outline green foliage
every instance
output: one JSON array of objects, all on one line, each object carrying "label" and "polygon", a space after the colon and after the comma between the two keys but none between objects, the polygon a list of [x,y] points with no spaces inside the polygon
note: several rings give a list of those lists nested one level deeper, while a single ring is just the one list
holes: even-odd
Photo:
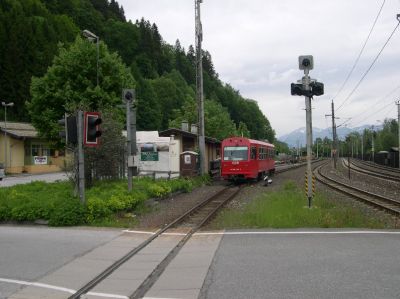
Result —
[{"label": "green foliage", "polygon": [[100,42],[99,47],[99,86],[97,86],[96,79],[97,50],[95,44],[83,39],[78,36],[73,44],[67,48],[62,46],[59,48],[59,55],[55,57],[52,65],[44,76],[40,78],[34,77],[32,81],[31,94],[32,92],[32,99],[28,106],[33,125],[37,128],[40,134],[51,140],[59,140],[58,134],[59,128],[57,120],[61,118],[65,112],[73,112],[79,107],[84,107],[88,110],[96,110],[113,107],[121,102],[120,96],[122,88],[129,86],[134,86],[134,80],[129,70],[123,63],[119,56],[115,53],[111,54],[104,43]]},{"label": "green foliage", "polygon": [[[212,136],[217,139],[221,140],[228,137],[237,135],[235,123],[231,120],[230,116],[226,108],[214,101],[210,100],[205,100],[205,111],[204,115],[205,121],[205,132],[206,136]],[[174,110],[175,119],[169,122],[170,127],[180,128],[180,123],[184,120],[188,121],[190,124],[197,123],[197,106],[194,101],[190,100],[183,105],[182,110]],[[243,131],[247,136],[248,134],[246,127],[242,126]]]},{"label": "green foliage", "polygon": [[285,142],[282,142],[278,140],[275,140],[274,144],[275,146],[275,150],[277,154],[282,153],[290,154],[290,150],[288,146]]},{"label": "green foliage", "polygon": [[[390,148],[398,146],[398,124],[396,120],[392,119],[385,119],[381,130],[374,129],[372,128],[364,130],[361,134],[357,132],[352,132],[346,136],[346,141],[343,145],[344,153],[351,153],[352,144],[354,144],[353,151],[356,146],[360,147],[362,143],[364,148],[364,154],[370,154],[372,151],[372,139],[374,139],[374,148],[376,153],[380,151],[386,151],[390,150]],[[363,137],[363,143],[362,142]]]},{"label": "green foliage", "polygon": [[57,51],[57,42],[71,42],[74,38],[78,31],[78,28],[73,22],[71,18],[65,15],[51,14],[40,0],[1,0],[0,6],[0,98],[15,102],[15,108],[10,110],[10,118],[13,119],[27,120],[28,118],[25,102],[30,99],[29,90],[29,85],[31,81],[31,77],[41,75],[45,72]]},{"label": "green foliage", "polygon": [[69,200],[61,201],[53,211],[49,217],[49,222],[48,222],[50,226],[72,226],[81,224],[85,223],[85,218],[86,210],[84,206],[82,206],[79,200],[75,198]]},{"label": "green foliage", "polygon": [[190,179],[154,180],[147,178],[134,179],[134,189],[130,194],[127,190],[127,181],[107,181],[97,182],[93,188],[86,190],[87,205],[83,206],[78,199],[73,197],[73,189],[71,184],[66,182],[49,183],[41,182],[34,182],[29,184],[0,188],[0,221],[34,221],[39,219],[47,220],[50,226],[67,226],[85,224],[100,224],[104,222],[113,222],[116,214],[132,212],[142,209],[143,203],[150,198],[162,198],[176,191],[191,192],[193,188],[205,184],[211,179],[207,176]]},{"label": "green foliage", "polygon": [[54,183],[34,182],[29,184],[0,189],[0,221],[33,221],[39,219],[48,220],[50,225],[58,226],[61,225],[75,225],[83,222],[83,215],[84,211],[79,202],[72,195],[72,189],[69,183]]}]

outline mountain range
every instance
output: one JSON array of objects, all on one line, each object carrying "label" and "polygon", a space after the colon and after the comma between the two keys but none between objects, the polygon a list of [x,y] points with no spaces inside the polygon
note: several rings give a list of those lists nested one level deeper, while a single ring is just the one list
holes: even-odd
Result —
[{"label": "mountain range", "polygon": [[[306,128],[302,127],[282,136],[278,137],[278,140],[287,143],[289,147],[305,146],[306,142]],[[363,125],[363,126],[352,128],[345,127],[341,127],[337,128],[337,132],[339,140],[344,140],[347,135],[352,132],[357,132],[362,133],[364,129],[370,129],[372,125]],[[324,139],[326,137],[332,140],[332,129],[330,128],[322,129],[313,127],[313,142],[318,138]],[[380,130],[382,126],[375,126],[375,130]]]}]

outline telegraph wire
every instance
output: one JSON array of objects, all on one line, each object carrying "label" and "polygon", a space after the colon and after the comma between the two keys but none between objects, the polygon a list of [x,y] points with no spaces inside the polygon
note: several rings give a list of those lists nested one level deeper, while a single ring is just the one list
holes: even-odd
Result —
[{"label": "telegraph wire", "polygon": [[370,114],[366,116],[366,117],[354,124],[353,123],[353,127],[361,123],[372,116],[388,107],[396,102],[392,100],[392,101],[387,104],[380,109],[379,110],[375,110]]},{"label": "telegraph wire", "polygon": [[361,56],[371,35],[374,28],[381,13],[384,6],[386,0],[384,0],[375,19],[367,37],[351,69],[344,82],[337,93],[336,94],[333,98],[333,100],[339,95],[347,83],[355,68],[358,63]]},{"label": "telegraph wire", "polygon": [[[346,121],[341,125],[343,125],[347,123],[351,120],[357,119],[358,118],[367,112],[371,111],[371,109],[372,109],[381,103],[386,99],[388,98],[399,89],[400,89],[400,85],[399,85],[396,87],[383,97],[378,98],[378,100],[376,101],[370,106],[362,112]],[[359,123],[358,121],[357,123]]]},{"label": "telegraph wire", "polygon": [[363,75],[359,81],[350,93],[342,103],[336,110],[336,111],[340,110],[340,109],[350,98],[358,88],[364,79],[372,68],[379,57],[387,45],[394,34],[398,28],[400,24],[400,19],[392,32],[381,49],[369,67]]}]

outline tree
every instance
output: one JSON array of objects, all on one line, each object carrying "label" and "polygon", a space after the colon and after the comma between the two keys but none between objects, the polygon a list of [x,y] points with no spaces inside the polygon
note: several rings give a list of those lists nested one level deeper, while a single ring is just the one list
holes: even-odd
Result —
[{"label": "tree", "polygon": [[287,143],[276,140],[274,143],[275,147],[275,150],[277,155],[281,153],[288,154],[292,153],[291,152],[289,148]]},{"label": "tree", "polygon": [[241,136],[250,138],[250,133],[248,129],[246,124],[244,122],[240,121],[238,126],[237,133],[238,136]]},{"label": "tree", "polygon": [[[216,102],[211,100],[205,100],[205,111],[204,115],[205,121],[205,136],[212,137],[221,140],[231,136],[236,136],[237,134],[235,123],[231,119],[227,110],[223,106]],[[172,127],[179,128],[181,123],[183,120],[187,121],[191,124],[197,124],[197,105],[193,98],[192,100],[185,101],[185,103],[181,110],[174,110],[175,119],[169,122],[169,126]]]},{"label": "tree", "polygon": [[24,103],[30,98],[29,91],[29,86],[32,76],[39,76],[43,75],[57,51],[57,45],[58,41],[67,42],[73,41],[78,29],[73,22],[70,17],[63,15],[54,15],[50,13],[42,2],[38,0],[2,0],[0,3],[0,98],[15,103],[15,108],[10,110],[10,118],[28,121],[27,111]]},{"label": "tree", "polygon": [[135,87],[135,82],[129,70],[122,62],[121,58],[115,53],[110,53],[104,43],[100,42],[99,49],[99,87],[96,83],[96,70],[97,60],[96,45],[83,39],[78,36],[73,44],[68,47],[60,46],[59,53],[55,58],[52,65],[43,77],[34,77],[32,80],[31,91],[32,99],[28,104],[28,108],[33,124],[38,131],[40,135],[52,140],[57,141],[59,128],[56,121],[61,118],[65,112],[72,113],[78,108],[82,108],[94,110],[106,109],[121,104],[121,90],[126,87]]},{"label": "tree", "polygon": [[163,76],[161,77],[150,81],[153,88],[157,96],[159,106],[162,112],[162,118],[161,129],[167,129],[169,120],[171,119],[172,113],[174,108],[178,107],[182,107],[185,98],[184,93],[180,90],[176,84],[173,79],[167,76]]},{"label": "tree", "polygon": [[85,148],[85,167],[86,169],[85,174],[87,187],[90,187],[93,180],[108,179],[118,179],[125,175],[125,164],[124,157],[126,138],[122,136],[123,125],[117,121],[118,117],[113,110],[102,111],[102,122],[101,127],[102,133],[100,146],[96,148]]}]

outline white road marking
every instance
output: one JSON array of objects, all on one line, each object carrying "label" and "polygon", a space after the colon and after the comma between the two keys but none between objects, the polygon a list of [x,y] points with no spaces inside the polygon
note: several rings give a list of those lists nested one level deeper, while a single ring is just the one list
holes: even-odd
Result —
[{"label": "white road marking", "polygon": [[[240,232],[205,232],[195,233],[194,236],[221,235],[294,235],[299,234],[308,235],[306,234],[312,235],[335,234],[393,234],[395,235],[400,234],[400,231],[250,231],[246,232],[245,230]],[[153,235],[157,233],[155,232],[141,231],[123,230],[123,232],[131,233],[144,234],[149,234]],[[161,235],[182,236],[188,235],[185,233],[164,233]]]},{"label": "white road marking", "polygon": [[157,230],[156,232],[142,231],[125,230],[124,230],[122,231],[128,233],[144,234],[148,234],[153,235],[157,233]]},{"label": "white road marking", "polygon": [[[4,278],[0,278],[0,282],[17,284],[24,285],[33,286],[42,288],[55,290],[57,291],[66,292],[72,294],[76,293],[76,290],[66,288],[47,284],[41,283],[33,282],[18,280],[8,279]],[[87,295],[90,295],[103,297],[108,298],[125,299],[129,299],[129,297],[121,295],[113,294],[102,293],[92,292],[88,292]]]},{"label": "white road marking", "polygon": [[322,235],[327,234],[344,234],[342,235],[349,234],[396,234],[394,235],[400,234],[400,231],[275,231],[267,232],[258,231],[256,232],[252,231],[247,232],[213,232],[195,233],[194,236],[209,235],[294,235],[298,234],[303,235],[314,235],[318,234]]},{"label": "white road marking", "polygon": [[75,290],[56,286],[40,283],[25,281],[9,279],[0,278],[0,282],[12,283],[17,284],[33,286],[50,289],[56,290],[73,294],[77,291]]},{"label": "white road marking", "polygon": [[105,293],[90,292],[86,294],[89,295],[102,297],[109,298],[126,299],[130,299],[129,298],[128,296],[118,295],[109,294]]},{"label": "white road marking", "polygon": [[[155,232],[141,231],[124,230],[122,231],[128,233],[144,234],[148,234],[153,235],[157,233],[159,231]],[[162,235],[180,236],[185,236],[188,234],[184,233],[162,233]]]}]

